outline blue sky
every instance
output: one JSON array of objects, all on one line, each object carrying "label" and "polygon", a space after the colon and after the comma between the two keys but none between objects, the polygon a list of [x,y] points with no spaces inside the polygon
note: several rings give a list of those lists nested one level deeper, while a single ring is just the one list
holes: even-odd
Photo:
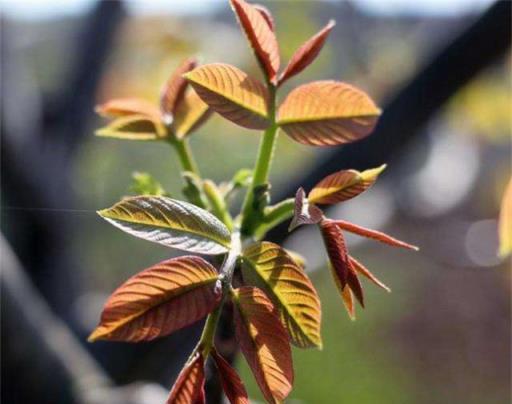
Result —
[{"label": "blue sky", "polygon": [[[480,11],[491,4],[494,0],[352,0],[352,2],[364,9],[376,14],[392,15],[405,14],[451,15],[473,11]],[[27,19],[43,19],[66,15],[74,15],[82,13],[92,6],[97,0],[54,0],[50,2],[46,0],[0,0],[1,11],[12,17]],[[189,14],[194,13],[204,13],[227,4],[224,0],[130,0],[126,2],[134,13],[143,13],[147,14],[158,13]],[[325,1],[335,2],[338,0],[326,0]]]}]

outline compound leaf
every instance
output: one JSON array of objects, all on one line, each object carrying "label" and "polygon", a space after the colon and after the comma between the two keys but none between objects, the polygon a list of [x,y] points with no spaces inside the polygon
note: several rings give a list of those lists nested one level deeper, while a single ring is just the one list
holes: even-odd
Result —
[{"label": "compound leaf", "polygon": [[107,340],[135,342],[145,340],[151,340],[171,333],[197,321],[213,310],[220,302],[221,294],[217,287],[218,275],[214,267],[203,259],[195,256],[183,256],[164,261],[145,270],[132,277],[117,289],[106,302],[99,325],[91,335],[89,341],[101,339]]},{"label": "compound leaf", "polygon": [[107,221],[124,231],[134,236],[170,247],[192,252],[215,255],[227,252],[230,246],[230,232],[222,222],[210,213],[192,204],[166,197],[146,196],[139,196],[124,199],[110,208],[97,212]]},{"label": "compound leaf", "polygon": [[322,204],[335,204],[352,198],[363,192],[375,183],[380,173],[385,169],[386,165],[383,165],[377,168],[366,170],[362,172],[354,170],[342,170],[327,176],[314,186],[308,196],[308,202]]},{"label": "compound leaf", "polygon": [[322,342],[320,334],[321,316],[321,310],[319,298],[310,280],[292,258],[279,245],[269,242],[262,242],[253,245],[244,250],[243,255],[242,272],[244,280],[248,281],[263,290],[276,306],[279,312],[281,320],[293,343],[301,348],[316,347],[321,348]]},{"label": "compound leaf", "polygon": [[292,90],[280,107],[278,117],[278,123],[285,133],[298,142],[306,145],[321,146],[329,146],[342,144],[358,140],[368,135],[373,129],[381,112],[366,93],[348,84],[334,81],[317,81],[308,84],[302,85]]},{"label": "compound leaf", "polygon": [[243,127],[251,129],[264,129],[268,124],[267,116],[268,116],[267,108],[268,92],[261,82],[250,77],[241,70],[233,66],[226,64],[215,63],[201,66],[188,73],[184,76],[191,84],[201,99],[215,111],[227,119]]},{"label": "compound leaf", "polygon": [[242,351],[266,400],[270,403],[277,403],[285,399],[291,390],[293,381],[293,369],[291,353],[288,336],[281,323],[277,312],[272,303],[260,289],[253,287],[242,287],[234,290],[232,294],[235,310],[234,309],[236,335]]}]

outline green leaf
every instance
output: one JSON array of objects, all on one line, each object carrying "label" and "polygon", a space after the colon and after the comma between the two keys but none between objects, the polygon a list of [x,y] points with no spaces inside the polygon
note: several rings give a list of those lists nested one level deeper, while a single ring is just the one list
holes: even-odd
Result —
[{"label": "green leaf", "polygon": [[130,187],[130,191],[138,195],[166,196],[170,196],[169,195],[158,181],[152,176],[148,173],[144,172],[134,172],[132,175],[132,184]]},{"label": "green leaf", "polygon": [[226,253],[230,247],[230,232],[224,224],[210,213],[192,204],[165,197],[143,196],[123,199],[112,207],[98,212],[99,215],[118,228],[134,236],[170,247],[192,252],[212,255]]},{"label": "green leaf", "polygon": [[146,141],[156,140],[165,137],[165,129],[160,122],[150,119],[144,115],[128,115],[126,116],[122,116],[114,120],[106,126],[97,130],[95,135],[102,137],[108,137],[120,139]]},{"label": "green leaf", "polygon": [[314,347],[321,348],[322,344],[320,333],[321,315],[320,300],[311,282],[304,272],[286,252],[283,248],[276,244],[268,242],[263,242],[252,245],[243,251],[242,272],[244,280],[260,288],[267,294],[279,311],[281,320],[293,343],[301,348]]}]

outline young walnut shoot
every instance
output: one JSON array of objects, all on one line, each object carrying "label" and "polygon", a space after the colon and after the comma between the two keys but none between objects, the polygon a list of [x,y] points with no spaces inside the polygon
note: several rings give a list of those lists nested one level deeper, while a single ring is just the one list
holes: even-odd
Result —
[{"label": "young walnut shoot", "polygon": [[[297,75],[316,59],[335,23],[331,22],[299,48],[281,74],[279,50],[272,16],[264,7],[241,0],[230,0],[233,10],[263,73],[263,82],[228,64],[217,63],[198,66],[194,59],[184,60],[163,87],[159,106],[134,98],[112,100],[96,108],[100,114],[113,119],[107,126],[97,131],[99,136],[133,140],[167,142],[175,151],[181,164],[185,201],[174,199],[148,174],[136,174],[134,187],[141,195],[123,199],[112,207],[98,212],[108,222],[133,236],[194,254],[166,260],[140,272],[121,285],[107,300],[98,326],[88,339],[136,342],[162,337],[207,317],[201,337],[170,392],[168,403],[205,403],[205,363],[211,357],[228,401],[237,404],[250,402],[243,382],[214,344],[218,320],[226,304],[232,304],[237,341],[267,402],[278,403],[288,397],[293,385],[292,344],[300,348],[321,348],[321,308],[318,294],[306,273],[300,256],[264,239],[267,232],[284,221],[291,219],[290,230],[302,225],[315,224],[323,237],[334,280],[350,318],[355,317],[355,299],[364,307],[363,291],[358,274],[389,291],[365,266],[349,254],[343,235],[346,231],[394,246],[412,249],[417,248],[378,231],[370,230],[345,221],[326,218],[319,205],[334,205],[355,197],[372,186],[385,166],[364,171],[344,170],[329,175],[307,193],[301,188],[294,197],[271,205],[268,177],[278,133],[282,132],[301,144],[312,146],[335,146],[358,140],[370,134],[381,112],[368,95],[356,87],[338,81],[318,81],[295,87],[281,103],[277,97],[281,84]],[[219,185],[202,177],[188,143],[188,138],[213,112],[242,127],[263,131],[254,169],[238,171],[231,182]],[[247,192],[240,213],[232,217],[230,210],[231,197],[244,188]]]}]

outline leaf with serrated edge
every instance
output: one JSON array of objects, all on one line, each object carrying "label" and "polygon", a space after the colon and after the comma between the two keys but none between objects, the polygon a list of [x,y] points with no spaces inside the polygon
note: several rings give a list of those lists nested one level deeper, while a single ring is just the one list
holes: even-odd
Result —
[{"label": "leaf with serrated edge", "polygon": [[319,298],[310,280],[290,256],[279,245],[269,242],[263,242],[252,245],[243,251],[242,272],[244,280],[262,289],[278,308],[282,322],[290,337],[292,342],[296,345],[303,348],[315,347],[322,348],[322,342],[320,333],[321,319],[321,310]]},{"label": "leaf with serrated edge", "polygon": [[201,99],[215,111],[227,119],[243,127],[251,129],[265,129],[269,124],[267,116],[268,91],[262,83],[250,77],[241,70],[233,66],[226,64],[215,63],[201,66],[188,73],[184,76],[191,84]]},{"label": "leaf with serrated edge", "polygon": [[96,112],[101,115],[107,117],[118,117],[130,115],[142,115],[156,121],[160,119],[160,113],[157,107],[145,99],[133,98],[119,98],[117,99],[113,99],[96,107]]},{"label": "leaf with serrated edge", "polygon": [[499,220],[499,230],[500,246],[499,250],[500,256],[504,257],[512,252],[512,177],[509,181],[502,199]]},{"label": "leaf with serrated edge", "polygon": [[211,355],[218,370],[219,375],[224,392],[230,403],[231,404],[249,404],[248,394],[242,381],[237,373],[223,357],[217,353],[216,349],[212,349]]},{"label": "leaf with serrated edge", "polygon": [[182,101],[178,104],[175,115],[172,127],[175,134],[178,139],[182,139],[194,131],[206,121],[212,112],[208,105],[202,101],[195,91],[188,91],[185,95]]},{"label": "leaf with serrated edge", "polygon": [[204,360],[201,354],[195,354],[191,361],[187,363],[180,373],[173,387],[167,400],[167,404],[201,404],[205,403],[204,390],[205,377],[204,370]]},{"label": "leaf with serrated edge", "polygon": [[387,244],[392,246],[405,248],[417,251],[418,247],[404,242],[390,236],[382,232],[365,228],[346,221],[340,220],[335,220],[336,225],[343,230],[345,230],[355,234]]},{"label": "leaf with serrated edge", "polygon": [[270,403],[277,403],[285,399],[291,390],[293,382],[293,369],[291,351],[288,336],[279,319],[277,311],[270,300],[260,289],[252,287],[242,287],[232,291],[232,297],[235,308],[234,312],[236,336],[242,351],[266,400]]},{"label": "leaf with serrated edge", "polygon": [[230,233],[226,226],[212,214],[192,204],[165,197],[141,196],[124,199],[110,208],[98,212],[98,214],[115,226],[132,235],[143,239],[186,251],[212,255],[226,253],[230,247]]},{"label": "leaf with serrated edge", "polygon": [[130,278],[111,295],[106,303],[102,313],[100,323],[90,337],[88,341],[105,340],[135,342],[145,340],[150,340],[167,335],[179,329],[196,322],[217,307],[221,299],[221,294],[217,287],[218,274],[214,267],[203,259],[195,256],[184,256],[164,261],[149,268]]},{"label": "leaf with serrated edge", "polygon": [[184,96],[187,85],[187,81],[181,76],[185,73],[193,69],[197,66],[197,61],[193,58],[188,58],[181,63],[171,75],[162,89],[160,100],[160,109],[163,119],[166,123],[170,123],[173,121],[173,117],[177,108]]},{"label": "leaf with serrated edge", "polygon": [[348,84],[334,81],[318,81],[300,86],[291,91],[279,108],[278,124],[285,133],[299,143],[316,146],[330,146],[348,143],[358,140],[370,134],[376,124],[380,111],[366,93]]},{"label": "leaf with serrated edge", "polygon": [[291,231],[297,227],[304,224],[314,224],[318,223],[322,220],[323,216],[323,212],[317,207],[315,205],[309,204],[309,202],[305,195],[303,188],[299,188],[296,194],[295,200],[294,211],[294,215],[290,223],[288,231]]},{"label": "leaf with serrated edge", "polygon": [[166,135],[162,125],[158,122],[153,121],[142,115],[128,115],[117,118],[106,126],[97,130],[95,135],[102,137],[107,137],[130,140],[143,140],[141,141],[156,140]]},{"label": "leaf with serrated edge", "polygon": [[302,45],[294,54],[285,69],[281,74],[279,78],[278,85],[282,85],[285,81],[301,72],[314,61],[320,52],[330,32],[335,25],[335,20],[330,20],[326,26]]},{"label": "leaf with serrated edge", "polygon": [[327,176],[314,186],[308,196],[308,202],[322,204],[333,204],[345,201],[354,197],[365,191],[375,183],[379,175],[385,169],[386,165],[383,165],[377,168],[366,170],[362,172],[354,170],[342,170]]},{"label": "leaf with serrated edge", "polygon": [[262,12],[261,7],[257,7],[242,0],[231,0],[231,5],[246,36],[255,54],[258,61],[269,81],[275,84],[277,80],[277,75],[280,65],[279,46],[273,29],[273,25],[267,14]]}]

